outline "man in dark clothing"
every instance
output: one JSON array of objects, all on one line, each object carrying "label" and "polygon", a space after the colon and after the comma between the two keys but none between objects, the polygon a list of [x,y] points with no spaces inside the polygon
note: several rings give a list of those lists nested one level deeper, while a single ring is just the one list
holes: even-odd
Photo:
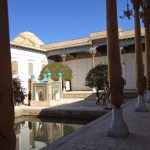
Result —
[{"label": "man in dark clothing", "polygon": [[97,87],[96,94],[96,100],[97,98],[96,104],[100,104],[99,100],[100,101],[99,93],[99,89]]}]

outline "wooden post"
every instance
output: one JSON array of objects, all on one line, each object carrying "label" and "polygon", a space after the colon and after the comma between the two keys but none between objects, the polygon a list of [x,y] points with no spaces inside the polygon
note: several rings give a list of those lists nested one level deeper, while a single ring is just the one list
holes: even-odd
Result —
[{"label": "wooden post", "polygon": [[[92,68],[96,67],[95,66],[95,60],[96,52],[96,48],[95,48],[91,50],[90,53],[92,57]],[[94,92],[96,92],[96,88],[95,87],[91,90]]]},{"label": "wooden post", "polygon": [[95,60],[96,50],[91,52],[92,58],[92,68],[96,67],[95,66]]},{"label": "wooden post", "polygon": [[147,91],[148,93],[146,94],[148,94],[147,97],[147,102],[150,102],[150,24],[148,29],[148,27],[145,27],[145,45],[146,59],[146,83]]},{"label": "wooden post", "polygon": [[[146,61],[146,83],[147,93],[147,97],[146,102],[150,102],[150,5],[149,8],[144,8],[143,6],[143,19],[142,17],[145,29],[145,45]],[[150,0],[149,0],[149,4],[150,2]]]},{"label": "wooden post", "polygon": [[0,120],[1,118],[0,127],[0,149],[7,150],[15,150],[16,140],[15,134],[13,129],[14,123],[14,107],[13,100],[12,81],[11,63],[10,46],[9,34],[8,19],[8,11],[7,0],[1,0],[0,3],[0,67],[1,71],[0,78]]},{"label": "wooden post", "polygon": [[[36,99],[34,95],[35,93],[34,92],[33,85],[35,82],[35,77],[33,73],[31,76],[31,101],[36,101]],[[35,92],[36,92],[36,91],[35,90]]]},{"label": "wooden post", "polygon": [[120,58],[119,43],[118,34],[118,30],[117,11],[116,0],[106,0],[107,18],[107,41],[108,65],[109,83],[111,94],[110,99],[112,106],[113,104],[112,115],[112,121],[111,126],[109,129],[108,134],[109,136],[120,137],[126,136],[129,134],[128,129],[124,121],[122,113],[121,106],[123,99],[123,90],[122,85],[123,87],[122,80],[122,75]]},{"label": "wooden post", "polygon": [[64,54],[62,55],[61,56],[63,63],[63,65],[65,65],[66,57],[66,55]]},{"label": "wooden post", "polygon": [[144,89],[145,91],[144,86],[144,67],[143,63],[142,50],[141,35],[141,31],[140,22],[139,13],[140,5],[142,1],[143,0],[131,0],[131,2],[132,2],[135,14],[134,14],[135,30],[135,46],[136,62],[136,85],[137,83],[136,87],[138,96],[137,106],[136,104],[136,109],[135,111],[139,112],[143,112],[147,111],[147,108],[144,101]]},{"label": "wooden post", "polygon": [[47,76],[47,99],[49,102],[49,107],[51,104],[52,97],[51,84],[51,73],[48,73]]}]

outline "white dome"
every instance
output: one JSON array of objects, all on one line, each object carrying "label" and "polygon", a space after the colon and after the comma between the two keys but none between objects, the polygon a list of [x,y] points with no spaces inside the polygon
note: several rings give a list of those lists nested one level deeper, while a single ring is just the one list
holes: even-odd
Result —
[{"label": "white dome", "polygon": [[39,38],[32,33],[30,32],[25,32],[21,33],[15,37],[12,41],[12,42],[25,45],[35,47],[39,47],[44,44]]}]

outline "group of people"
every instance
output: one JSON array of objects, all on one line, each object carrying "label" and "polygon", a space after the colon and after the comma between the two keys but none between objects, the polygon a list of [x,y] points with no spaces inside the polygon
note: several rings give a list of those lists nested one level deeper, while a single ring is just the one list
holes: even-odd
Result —
[{"label": "group of people", "polygon": [[[104,92],[99,93],[101,89],[100,90],[97,86],[96,95],[96,101],[97,99],[96,104],[100,104],[101,99],[104,106],[106,104],[106,100],[107,100],[109,104],[110,102],[110,97],[109,99],[111,92],[111,90],[109,85],[109,81],[107,81],[109,80],[105,81],[105,85],[103,91]],[[124,89],[125,84],[126,86],[126,82],[124,78],[122,76],[121,80],[122,78],[122,92]]]},{"label": "group of people", "polygon": [[101,89],[97,88],[96,93],[96,100],[97,98],[96,104],[100,104],[100,100],[102,100],[104,106],[105,103],[106,105],[106,99],[109,101],[110,92],[109,83],[107,80],[105,83],[105,88],[104,86],[103,92],[99,93]]}]

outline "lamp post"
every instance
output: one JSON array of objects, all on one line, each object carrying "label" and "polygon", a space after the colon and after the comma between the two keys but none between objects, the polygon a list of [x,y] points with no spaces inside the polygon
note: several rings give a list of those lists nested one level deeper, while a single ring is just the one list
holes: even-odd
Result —
[{"label": "lamp post", "polygon": [[109,80],[110,88],[111,92],[110,99],[112,106],[113,104],[112,115],[112,120],[111,125],[108,131],[108,135],[114,137],[121,137],[128,136],[129,132],[125,122],[123,118],[121,106],[123,99],[123,93],[121,75],[122,75],[120,59],[119,45],[118,30],[117,11],[116,0],[106,0],[107,22],[107,44],[108,62]]},{"label": "lamp post", "polygon": [[138,96],[138,100],[137,102],[136,109],[135,111],[139,112],[143,112],[147,111],[147,108],[144,101],[144,71],[143,59],[142,54],[142,50],[141,35],[140,18],[140,12],[139,14],[140,5],[142,4],[142,0],[131,0],[132,4],[133,4],[134,12],[135,31],[135,46],[136,62],[136,88]]},{"label": "lamp post", "polygon": [[146,81],[147,95],[146,102],[149,102],[150,104],[150,0],[143,0],[142,2],[142,6],[143,10],[141,15],[143,23],[144,23],[145,31],[145,45],[146,61]]}]

